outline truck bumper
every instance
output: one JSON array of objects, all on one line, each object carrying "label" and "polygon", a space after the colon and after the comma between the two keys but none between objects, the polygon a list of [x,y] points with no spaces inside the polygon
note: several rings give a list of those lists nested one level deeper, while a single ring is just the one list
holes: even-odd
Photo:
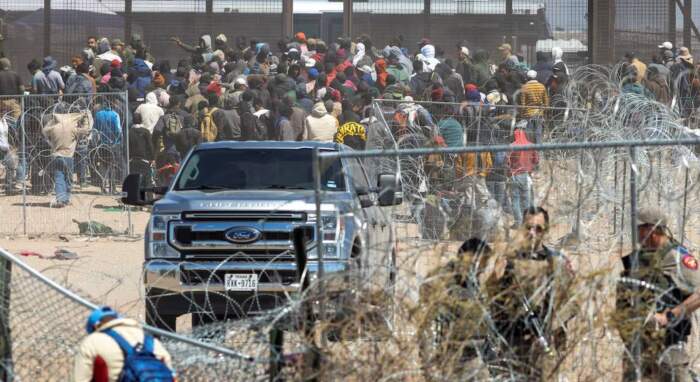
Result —
[{"label": "truck bumper", "polygon": [[[161,260],[152,260],[144,263],[144,281],[149,305],[162,314],[177,315],[204,311],[236,316],[256,314],[283,305],[301,293],[301,284],[297,281],[285,283],[279,282],[259,282],[257,291],[227,291],[222,280],[217,277],[207,278],[208,282],[196,283],[185,282],[182,276],[183,272],[224,273],[228,271],[241,273],[284,272],[296,271],[296,263],[214,262],[203,262],[183,263]],[[350,264],[346,261],[323,261],[325,277],[329,282],[325,283],[325,291],[332,294],[348,290],[348,285],[344,281]],[[310,262],[307,267],[312,284],[316,280],[319,267],[317,262]]]}]

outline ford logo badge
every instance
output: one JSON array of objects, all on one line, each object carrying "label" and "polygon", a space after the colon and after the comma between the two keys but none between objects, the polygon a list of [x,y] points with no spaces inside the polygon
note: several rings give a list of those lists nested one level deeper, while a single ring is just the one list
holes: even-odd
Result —
[{"label": "ford logo badge", "polygon": [[262,233],[258,230],[254,228],[248,227],[236,227],[226,232],[225,236],[230,242],[238,244],[246,244],[254,242],[260,239]]}]

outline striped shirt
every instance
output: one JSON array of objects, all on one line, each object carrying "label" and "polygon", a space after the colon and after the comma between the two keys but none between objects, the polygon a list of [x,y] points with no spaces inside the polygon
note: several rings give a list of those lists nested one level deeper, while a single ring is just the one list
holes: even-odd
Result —
[{"label": "striped shirt", "polygon": [[544,110],[540,108],[526,107],[527,106],[533,106],[544,107],[549,106],[549,97],[545,86],[540,83],[536,80],[531,80],[522,86],[519,98],[519,105],[524,106],[521,110],[521,118],[527,118],[540,117],[544,115]]}]

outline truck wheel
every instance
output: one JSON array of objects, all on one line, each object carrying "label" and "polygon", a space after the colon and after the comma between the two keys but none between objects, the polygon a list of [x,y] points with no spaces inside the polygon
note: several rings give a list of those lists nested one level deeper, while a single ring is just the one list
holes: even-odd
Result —
[{"label": "truck wheel", "polygon": [[158,313],[155,307],[152,306],[151,307],[147,300],[146,305],[146,324],[157,328],[174,332],[176,331],[176,323],[177,315],[167,315]]}]

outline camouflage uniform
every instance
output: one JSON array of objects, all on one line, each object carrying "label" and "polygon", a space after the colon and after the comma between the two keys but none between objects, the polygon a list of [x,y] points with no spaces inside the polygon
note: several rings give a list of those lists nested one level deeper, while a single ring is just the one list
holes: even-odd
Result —
[{"label": "camouflage uniform", "polygon": [[[504,377],[519,380],[551,380],[555,378],[558,360],[564,349],[565,343],[564,326],[571,317],[563,317],[558,314],[568,302],[569,296],[568,291],[573,279],[568,267],[568,260],[561,253],[545,246],[539,251],[532,253],[518,253],[513,257],[508,259],[503,277],[490,285],[488,294],[491,298],[490,311],[500,336],[508,342],[508,349],[500,349],[494,358],[486,362],[499,364],[499,370],[504,370]],[[541,339],[534,327],[535,323],[541,326],[542,334]],[[549,348],[547,353],[542,340],[547,340]],[[525,302],[529,305],[526,309]]]},{"label": "camouflage uniform", "polygon": [[[691,322],[689,317],[681,317],[674,323],[669,323],[665,330],[656,330],[646,319],[652,312],[663,312],[680,304],[700,287],[700,274],[697,261],[689,251],[676,243],[671,242],[658,250],[645,250],[638,253],[639,270],[637,275],[631,275],[632,253],[622,258],[623,267],[622,278],[618,285],[617,308],[615,323],[628,350],[632,350],[635,334],[639,335],[641,354],[641,375],[667,381],[692,381],[689,369],[689,358],[685,347],[688,336],[691,332]],[[624,360],[624,380],[635,380],[635,368],[629,353]]]}]

